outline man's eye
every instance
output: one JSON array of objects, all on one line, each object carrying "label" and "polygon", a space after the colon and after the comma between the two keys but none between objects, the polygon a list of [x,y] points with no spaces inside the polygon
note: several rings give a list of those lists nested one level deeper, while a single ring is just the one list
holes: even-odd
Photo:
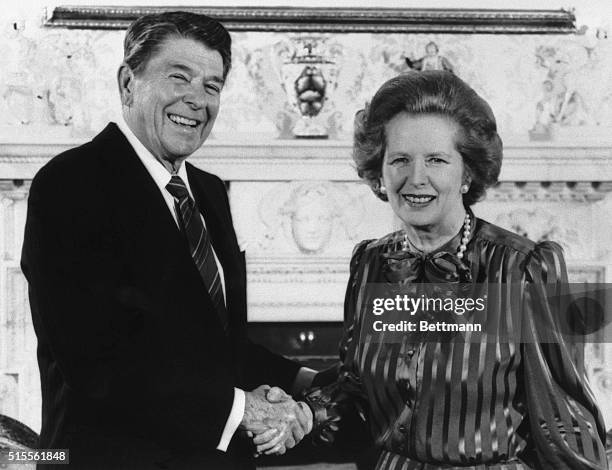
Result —
[{"label": "man's eye", "polygon": [[184,75],[180,74],[172,74],[170,77],[174,79],[176,79],[180,81],[188,81],[188,80]]},{"label": "man's eye", "polygon": [[220,87],[216,85],[212,84],[209,84],[205,85],[205,88],[212,93],[220,93]]}]

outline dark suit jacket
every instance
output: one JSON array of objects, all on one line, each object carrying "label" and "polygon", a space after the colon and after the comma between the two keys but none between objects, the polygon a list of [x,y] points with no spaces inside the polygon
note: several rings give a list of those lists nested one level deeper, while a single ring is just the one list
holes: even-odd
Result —
[{"label": "dark suit jacket", "polygon": [[31,185],[21,267],[28,280],[33,321],[37,337],[43,404],[41,448],[70,448],[72,462],[84,468],[221,468],[236,463],[240,454],[234,441],[226,455],[215,450],[233,404],[234,386],[249,390],[263,383],[289,388],[298,370],[298,365],[249,342],[246,333],[246,276],[244,254],[240,253],[232,223],[225,186],[219,178],[186,164],[190,185],[204,216],[215,250],[224,269],[230,326],[228,336],[223,331],[208,294],[186,245],[160,192],[125,137],[113,123],[90,142],[55,157],[39,171]]}]

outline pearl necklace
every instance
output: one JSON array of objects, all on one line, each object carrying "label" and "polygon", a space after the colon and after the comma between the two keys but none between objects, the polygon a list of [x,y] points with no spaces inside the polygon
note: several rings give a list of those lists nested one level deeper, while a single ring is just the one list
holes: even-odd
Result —
[{"label": "pearl necklace", "polygon": [[[464,252],[466,251],[467,245],[469,241],[469,237],[471,230],[471,219],[469,213],[466,213],[463,224],[463,231],[460,245],[458,249],[457,256],[461,260],[464,256]],[[404,235],[402,243],[402,250],[408,251],[410,246],[410,242],[406,233],[404,231]]]}]

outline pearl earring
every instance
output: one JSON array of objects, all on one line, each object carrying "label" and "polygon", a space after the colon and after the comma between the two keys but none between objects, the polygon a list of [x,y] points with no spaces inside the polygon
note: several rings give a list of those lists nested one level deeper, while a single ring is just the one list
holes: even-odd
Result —
[{"label": "pearl earring", "polygon": [[468,192],[469,188],[470,187],[466,184],[465,184],[461,186],[460,191],[462,194],[466,194]]},{"label": "pearl earring", "polygon": [[386,195],[387,194],[387,190],[384,184],[381,179],[379,187],[379,191],[382,195]]}]

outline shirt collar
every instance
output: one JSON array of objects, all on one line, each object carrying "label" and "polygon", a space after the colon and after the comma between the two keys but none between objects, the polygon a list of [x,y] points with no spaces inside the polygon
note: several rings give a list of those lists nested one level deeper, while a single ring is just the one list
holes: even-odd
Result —
[{"label": "shirt collar", "polygon": [[[161,191],[166,191],[166,186],[170,181],[172,175],[153,155],[142,143],[133,132],[125,121],[123,117],[117,121],[117,125],[126,138],[145,167]],[[185,164],[180,164],[177,174],[184,182],[191,197],[193,197],[189,183]]]}]

